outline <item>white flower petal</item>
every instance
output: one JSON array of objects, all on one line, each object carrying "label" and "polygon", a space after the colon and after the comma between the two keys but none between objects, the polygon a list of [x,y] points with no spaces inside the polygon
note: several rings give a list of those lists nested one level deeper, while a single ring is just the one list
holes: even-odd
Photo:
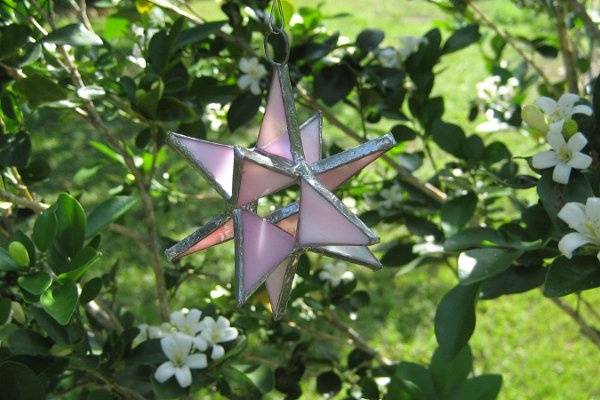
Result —
[{"label": "white flower petal", "polygon": [[214,345],[212,349],[211,355],[211,359],[215,360],[218,359],[222,358],[225,352],[224,348],[222,346],[218,345]]},{"label": "white flower petal", "polygon": [[535,102],[535,104],[547,114],[551,114],[556,110],[558,106],[556,101],[548,97],[539,97]]},{"label": "white flower petal", "polygon": [[553,176],[553,180],[558,183],[563,184],[567,184],[569,180],[570,173],[572,168],[568,165],[564,164],[558,164],[554,167]]},{"label": "white flower petal", "polygon": [[562,133],[564,121],[562,120],[555,123],[550,124],[549,130],[546,138],[548,142],[555,151],[566,145],[566,142]]},{"label": "white flower petal", "polygon": [[184,388],[190,386],[192,382],[192,377],[191,372],[189,367],[185,366],[184,367],[180,367],[175,369],[175,375],[178,382],[180,386]]},{"label": "white flower petal", "polygon": [[564,93],[559,99],[557,103],[558,106],[561,110],[565,116],[570,116],[574,105],[580,98],[578,95],[570,93]]},{"label": "white flower petal", "polygon": [[600,198],[598,197],[589,197],[586,201],[585,209],[585,213],[587,218],[593,220],[600,220]]},{"label": "white flower petal", "polygon": [[555,151],[550,150],[546,151],[534,155],[532,159],[532,163],[533,167],[539,169],[543,169],[553,167],[558,164],[559,161],[556,155]]},{"label": "white flower petal", "polygon": [[238,79],[237,83],[238,87],[239,87],[244,90],[248,88],[254,81],[249,75],[243,75]]},{"label": "white flower petal", "polygon": [[237,328],[228,327],[224,328],[221,334],[221,342],[227,342],[233,340],[237,338],[239,334]]},{"label": "white flower petal", "polygon": [[590,240],[585,236],[577,232],[573,232],[566,235],[560,240],[558,244],[558,248],[566,257],[570,259],[574,250],[590,242]]},{"label": "white flower petal", "polygon": [[202,314],[200,310],[196,309],[191,309],[188,313],[186,317],[186,320],[189,322],[195,323],[199,322],[201,315]]},{"label": "white flower petal", "polygon": [[170,321],[174,326],[179,327],[184,325],[186,320],[186,318],[183,312],[181,311],[176,311],[170,314]]},{"label": "white flower petal", "polygon": [[585,226],[587,218],[585,212],[585,208],[583,204],[575,202],[569,202],[564,205],[557,215],[560,219],[564,221],[569,227],[580,232],[585,231]]},{"label": "white flower petal", "polygon": [[239,64],[239,69],[243,72],[245,73],[249,71],[252,67],[252,65],[249,59],[245,58],[241,58]]},{"label": "white flower petal", "polygon": [[252,94],[256,95],[260,95],[261,93],[259,82],[260,81],[254,80],[256,81],[253,81],[250,87],[250,90]]},{"label": "white flower petal", "polygon": [[588,142],[587,138],[580,132],[577,132],[571,137],[567,143],[568,148],[573,152],[578,152],[582,150],[586,145]]},{"label": "white flower petal", "polygon": [[161,339],[161,341],[160,341],[163,352],[167,357],[167,358],[172,359],[176,357],[178,347],[175,338],[171,335],[170,335]]},{"label": "white flower petal", "polygon": [[194,347],[200,351],[204,351],[207,349],[208,345],[206,340],[199,336],[196,336],[194,339],[193,344],[194,342]]},{"label": "white flower petal", "polygon": [[574,153],[571,159],[568,163],[569,166],[573,168],[580,169],[585,169],[589,167],[590,166],[592,162],[592,158],[589,156],[585,154],[581,153]]},{"label": "white flower petal", "polygon": [[155,378],[158,382],[162,383],[169,379],[170,378],[175,374],[175,367],[173,363],[169,361],[167,361],[160,365],[157,369],[154,375]]},{"label": "white flower petal", "polygon": [[189,368],[196,369],[206,368],[207,364],[207,358],[205,354],[204,354],[198,353],[200,354],[193,354],[189,356],[186,362],[186,364]]},{"label": "white flower petal", "polygon": [[222,328],[226,328],[230,326],[230,321],[226,318],[222,316],[219,316],[216,321],[217,327]]},{"label": "white flower petal", "polygon": [[574,114],[584,114],[589,116],[592,115],[593,111],[592,108],[586,105],[577,105],[575,106],[574,106],[571,112],[572,116]]}]

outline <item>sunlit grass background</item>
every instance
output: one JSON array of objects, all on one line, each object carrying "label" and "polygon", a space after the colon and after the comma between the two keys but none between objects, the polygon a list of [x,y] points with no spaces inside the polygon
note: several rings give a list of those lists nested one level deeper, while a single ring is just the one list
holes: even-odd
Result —
[{"label": "sunlit grass background", "polygon": [[[599,352],[579,333],[577,325],[541,294],[538,289],[529,293],[480,302],[477,308],[477,327],[471,342],[475,359],[476,372],[501,373],[505,379],[500,398],[506,400],[539,399],[600,399],[600,382],[598,378]],[[436,306],[444,293],[457,282],[450,269],[430,266],[402,275],[392,268],[375,273],[366,272],[359,267],[351,267],[359,279],[359,285],[371,293],[370,309],[359,311],[357,320],[350,322],[376,349],[394,361],[406,360],[426,364],[436,345],[432,323]],[[363,28],[377,28],[385,31],[387,44],[399,46],[398,38],[403,35],[421,35],[433,27],[443,28],[452,21],[435,6],[424,0],[328,0],[323,5],[324,14],[331,16],[326,23],[327,29],[336,30],[353,40]],[[446,57],[439,66],[434,93],[444,97],[446,110],[444,119],[462,126],[470,134],[481,119],[470,123],[467,119],[470,101],[475,97],[475,84],[487,76],[479,47],[475,45]],[[109,259],[121,259],[119,273],[121,284],[116,296],[132,308],[136,315],[155,317],[153,280],[149,265],[144,265],[135,244],[111,240],[107,237],[104,244]],[[546,19],[526,9],[518,9],[508,0],[488,0],[477,2],[495,22],[514,33],[530,36],[551,29]],[[78,187],[70,178],[79,167],[93,167],[90,161],[54,154],[51,150],[65,144],[87,146],[90,135],[79,125],[69,126],[80,134],[48,141],[54,131],[65,131],[65,124],[39,119],[45,123],[32,127],[36,132],[48,135],[43,141],[55,167],[64,171],[65,186]],[[203,222],[218,211],[219,202],[207,200],[197,206],[192,204],[180,213],[180,220],[162,218],[161,231],[164,235],[181,236],[189,231],[189,221]],[[230,279],[233,270],[232,245],[228,243],[194,257],[206,260],[206,272],[214,273],[224,280]],[[211,290],[214,286],[211,280],[199,278],[188,281],[179,292],[176,306],[193,306],[199,294]],[[516,155],[530,155],[536,148],[535,142],[517,132],[504,132],[484,138],[504,141]],[[208,20],[224,19],[214,0],[194,1],[194,8]],[[325,122],[325,138],[347,148],[354,144]],[[96,198],[103,198],[109,188],[102,185],[103,179],[98,179],[92,191],[83,193],[84,202],[93,203]],[[187,193],[209,193],[206,185],[191,170],[190,175],[196,183],[180,190]],[[355,114],[339,106],[336,111],[345,122],[359,130],[360,124]],[[560,62],[541,60],[551,77],[560,74]],[[294,6],[316,6],[317,1],[293,0]],[[600,300],[600,295],[586,292],[585,298],[596,305]],[[419,174],[425,176],[431,175],[431,166],[426,163]],[[382,232],[384,242],[393,239],[393,232]],[[517,59],[509,50],[505,56],[510,63]],[[314,387],[314,379],[307,382],[307,391]],[[260,353],[260,341],[254,340],[256,352]],[[104,177],[110,176],[110,168],[101,171]],[[305,398],[319,397],[308,393]],[[376,133],[377,126],[368,128]],[[227,139],[237,141],[235,136]],[[64,183],[56,182],[58,188]]]}]

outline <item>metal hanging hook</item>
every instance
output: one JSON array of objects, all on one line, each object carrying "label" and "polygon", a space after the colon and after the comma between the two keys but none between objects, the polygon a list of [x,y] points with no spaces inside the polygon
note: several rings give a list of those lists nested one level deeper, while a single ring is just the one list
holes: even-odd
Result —
[{"label": "metal hanging hook", "polygon": [[[274,65],[279,66],[286,64],[289,58],[290,48],[288,37],[284,29],[285,18],[282,5],[281,0],[273,0],[272,2],[271,9],[268,21],[269,30],[266,32],[264,40],[264,49],[266,58]],[[276,61],[273,56],[269,51],[269,39],[273,36],[280,36],[281,39],[285,48],[285,53],[282,61]],[[277,16],[279,17],[280,25],[278,25]]]}]

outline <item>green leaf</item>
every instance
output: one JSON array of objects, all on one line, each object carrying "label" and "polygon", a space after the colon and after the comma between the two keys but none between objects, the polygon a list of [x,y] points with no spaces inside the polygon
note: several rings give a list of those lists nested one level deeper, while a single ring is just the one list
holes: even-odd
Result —
[{"label": "green leaf", "polygon": [[436,144],[445,151],[459,158],[463,158],[463,144],[465,140],[465,135],[462,129],[457,125],[445,122],[441,120],[437,120],[432,123],[429,133]]},{"label": "green leaf", "polygon": [[15,271],[20,269],[19,267],[4,248],[0,248],[0,271]]},{"label": "green leaf", "polygon": [[222,377],[219,381],[219,388],[222,394],[233,400],[250,400],[263,398],[260,390],[248,376],[239,370],[232,367],[225,367],[221,369],[221,375]]},{"label": "green leaf", "polygon": [[385,36],[384,32],[380,30],[376,29],[366,29],[361,31],[357,37],[356,42],[357,46],[365,53],[367,53],[377,48],[377,47],[383,40]]},{"label": "green leaf", "polygon": [[30,29],[27,25],[12,24],[1,27],[0,32],[0,60],[3,60],[15,55],[23,47],[27,44],[31,33]]},{"label": "green leaf", "polygon": [[207,22],[189,29],[183,30],[177,39],[175,46],[175,50],[188,45],[199,42],[204,40],[214,33],[220,30],[228,21],[210,21],[212,22]]},{"label": "green leaf", "polygon": [[28,75],[26,78],[16,81],[13,85],[13,89],[26,98],[32,107],[37,107],[45,103],[55,102],[66,99],[68,95],[68,91],[62,86],[56,83],[52,80],[42,75],[33,73]]},{"label": "green leaf", "polygon": [[442,299],[437,308],[434,321],[435,333],[439,346],[440,356],[448,360],[453,359],[463,348],[468,342],[474,330],[476,321],[475,304],[479,288],[477,284],[470,285],[459,285],[450,290]]},{"label": "green leaf", "polygon": [[52,282],[51,276],[47,273],[43,271],[40,271],[33,274],[19,277],[17,281],[20,287],[32,294],[36,295],[40,295],[47,290],[50,286]]},{"label": "green leaf", "polygon": [[355,85],[356,79],[350,68],[343,64],[338,64],[331,66],[325,67],[316,73],[314,81],[314,92],[317,97],[322,99],[327,106],[332,106],[345,98],[351,92]]},{"label": "green leaf", "polygon": [[[437,398],[433,381],[430,371],[422,366],[411,362],[401,362],[398,366],[388,386],[388,392],[385,399],[395,399],[428,400]],[[406,392],[411,396],[405,396]]]},{"label": "green leaf", "polygon": [[30,263],[30,259],[27,248],[19,241],[13,241],[9,244],[8,251],[9,255],[15,262],[19,267],[28,267]]},{"label": "green leaf", "polygon": [[75,24],[70,24],[52,31],[46,36],[45,41],[51,43],[74,46],[93,46],[102,45],[103,43],[102,39],[97,35],[91,31],[89,31],[82,23],[77,23]]},{"label": "green leaf", "polygon": [[233,132],[251,120],[257,114],[261,102],[261,98],[250,93],[242,93],[233,101],[227,114],[227,123],[230,131]]},{"label": "green leaf", "polygon": [[28,308],[28,312],[32,315],[35,321],[38,325],[47,335],[50,338],[56,343],[61,344],[66,344],[70,343],[69,333],[66,328],[60,325],[46,312],[43,309],[33,306]]},{"label": "green leaf", "polygon": [[85,304],[93,300],[97,297],[100,292],[102,288],[102,280],[99,276],[86,282],[82,289],[79,300],[80,304]]},{"label": "green leaf", "polygon": [[478,200],[477,196],[472,192],[468,192],[467,194],[456,197],[444,203],[441,209],[442,227],[447,234],[451,234],[456,232],[470,221],[475,212]]},{"label": "green leaf", "polygon": [[149,339],[141,343],[133,349],[132,349],[130,353],[125,356],[125,360],[127,364],[138,365],[151,365],[167,360],[161,347],[160,339]]},{"label": "green leaf", "polygon": [[494,248],[483,248],[468,250],[460,254],[458,260],[458,273],[461,285],[469,285],[473,283],[478,282],[498,274],[508,269],[515,260],[522,255],[523,251],[517,250]]},{"label": "green leaf", "polygon": [[0,326],[1,326],[8,322],[11,312],[11,302],[9,299],[5,298],[0,298]]},{"label": "green leaf", "polygon": [[417,254],[413,253],[413,243],[402,243],[400,242],[395,245],[387,250],[381,260],[382,265],[390,267],[397,267],[405,265],[417,258]]},{"label": "green leaf", "polygon": [[42,251],[46,251],[53,241],[57,233],[58,227],[58,222],[53,209],[47,209],[36,218],[33,230],[33,240],[38,249]]},{"label": "green leaf", "polygon": [[500,391],[502,384],[502,376],[500,375],[485,374],[468,379],[463,385],[460,390],[450,397],[450,400],[492,400],[496,399]]},{"label": "green leaf", "polygon": [[16,355],[22,355],[39,356],[44,357],[49,355],[49,350],[52,344],[51,341],[34,331],[28,329],[20,328],[13,331],[8,338],[8,346],[11,352]]},{"label": "green leaf", "polygon": [[563,257],[556,258],[549,268],[544,285],[544,295],[548,297],[559,297],[585,290],[595,288],[600,286],[600,268],[598,265],[598,259],[594,256],[579,256],[570,260]]},{"label": "green leaf", "polygon": [[440,352],[436,350],[431,360],[429,368],[431,372],[434,384],[438,393],[445,396],[451,393],[458,387],[460,387],[467,378],[472,369],[473,359],[470,348],[467,344],[453,359],[448,360],[443,357]]},{"label": "green leaf", "polygon": [[446,42],[442,50],[443,55],[460,50],[478,41],[481,37],[478,24],[473,23],[465,26],[455,31]]},{"label": "green leaf", "polygon": [[542,285],[546,277],[547,268],[539,266],[512,266],[503,272],[487,279],[482,282],[480,299],[492,299],[500,296],[509,294],[522,293],[538,287]]},{"label": "green leaf", "polygon": [[87,220],[86,232],[85,234],[86,238],[90,238],[99,233],[101,229],[122,216],[134,207],[138,200],[132,196],[115,196],[106,200],[99,205],[88,215]]},{"label": "green leaf", "polygon": [[501,233],[493,229],[485,227],[474,227],[465,229],[448,238],[444,244],[444,250],[449,252],[465,250],[465,249],[481,247],[485,245],[491,246],[496,245],[503,245],[507,243],[506,239],[502,235]]},{"label": "green leaf", "polygon": [[333,396],[341,390],[342,386],[342,381],[338,374],[332,370],[321,373],[317,376],[316,387],[318,392],[324,395]]},{"label": "green leaf", "polygon": [[140,110],[147,116],[151,118],[155,117],[158,107],[159,102],[162,97],[164,89],[164,84],[162,80],[158,79],[150,85],[149,90],[145,91],[141,89],[136,92],[137,104]]},{"label": "green leaf", "polygon": [[417,137],[417,133],[412,129],[404,125],[399,124],[391,128],[391,132],[393,135],[395,140],[399,143],[405,141],[411,141]]},{"label": "green leaf", "polygon": [[262,393],[266,394],[272,391],[274,386],[274,379],[273,370],[268,366],[264,364],[250,370],[245,371],[247,376]]},{"label": "green leaf", "polygon": [[66,193],[61,193],[55,205],[55,214],[58,222],[57,237],[58,246],[69,256],[72,257],[78,253],[82,247],[85,238],[86,224],[86,215],[82,207],[76,199]]},{"label": "green leaf", "polygon": [[32,370],[25,365],[14,361],[6,361],[0,365],[0,375],[2,378],[2,397],[6,399],[25,400],[42,400],[46,398],[43,381]]},{"label": "green leaf", "polygon": [[195,120],[197,116],[192,107],[174,97],[164,97],[159,101],[157,112],[157,118],[163,121],[191,122]]},{"label": "green leaf", "polygon": [[79,251],[72,259],[67,268],[69,269],[61,273],[60,273],[57,280],[61,283],[68,281],[77,282],[92,264],[100,257],[101,253],[91,246],[88,245]]},{"label": "green leaf", "polygon": [[72,282],[68,282],[60,286],[57,286],[52,289],[48,289],[40,298],[40,302],[45,311],[49,314],[60,324],[64,326],[68,324],[77,305],[78,297],[77,289],[75,283]]}]

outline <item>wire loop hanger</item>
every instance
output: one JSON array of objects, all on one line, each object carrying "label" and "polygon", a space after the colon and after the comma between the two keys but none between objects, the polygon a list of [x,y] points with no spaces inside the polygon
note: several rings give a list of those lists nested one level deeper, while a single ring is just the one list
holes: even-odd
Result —
[{"label": "wire loop hanger", "polygon": [[[290,50],[289,39],[284,29],[285,19],[281,0],[273,0],[268,20],[268,30],[265,35],[264,42],[264,49],[266,58],[272,64],[278,66],[286,64],[289,58]],[[285,47],[283,60],[277,61],[273,58],[273,54],[269,50],[269,39],[273,36],[280,36],[281,39]]]}]

